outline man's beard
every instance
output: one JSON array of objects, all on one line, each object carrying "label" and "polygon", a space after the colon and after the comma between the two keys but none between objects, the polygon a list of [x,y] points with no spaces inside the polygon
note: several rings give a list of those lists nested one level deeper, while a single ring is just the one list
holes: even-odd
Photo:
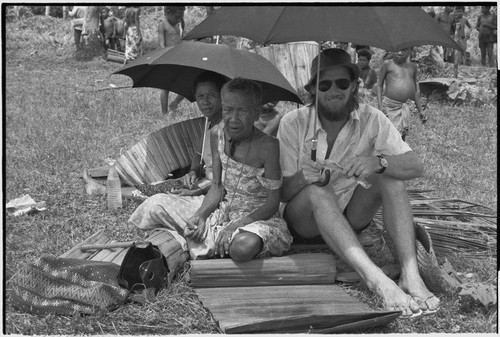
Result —
[{"label": "man's beard", "polygon": [[345,104],[339,107],[334,110],[330,107],[323,105],[321,101],[318,100],[318,106],[320,113],[321,111],[321,116],[330,121],[341,121],[347,119],[351,112],[358,107],[358,103],[354,93],[350,93],[348,100]]}]

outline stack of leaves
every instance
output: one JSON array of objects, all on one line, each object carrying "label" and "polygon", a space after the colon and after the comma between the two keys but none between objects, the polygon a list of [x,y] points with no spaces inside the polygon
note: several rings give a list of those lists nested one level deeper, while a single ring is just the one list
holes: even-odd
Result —
[{"label": "stack of leaves", "polygon": [[[424,232],[429,234],[430,250],[435,250],[436,256],[445,261],[440,264],[435,260],[432,266],[433,271],[428,286],[435,286],[434,292],[456,293],[460,296],[478,301],[486,307],[497,303],[496,292],[496,286],[491,284],[466,282],[453,268],[447,259],[446,255],[459,253],[462,258],[478,259],[496,256],[497,237],[496,212],[487,207],[457,199],[440,199],[427,197],[422,193],[427,191],[409,191],[410,198],[416,226],[425,229]],[[379,228],[384,225],[380,211],[374,220]]]}]

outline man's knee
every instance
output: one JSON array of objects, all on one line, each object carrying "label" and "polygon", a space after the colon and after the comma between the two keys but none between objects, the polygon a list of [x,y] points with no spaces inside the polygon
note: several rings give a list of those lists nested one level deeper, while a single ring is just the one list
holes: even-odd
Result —
[{"label": "man's knee", "polygon": [[398,195],[402,194],[406,194],[406,186],[404,181],[400,179],[390,177],[383,175],[379,175],[378,178],[379,183],[379,187],[382,193],[382,197],[385,193],[395,194]]},{"label": "man's knee", "polygon": [[230,255],[233,260],[240,262],[244,262],[249,261],[255,257],[262,250],[263,246],[263,242],[261,238],[255,234],[247,232],[237,233],[233,239],[230,246]]}]

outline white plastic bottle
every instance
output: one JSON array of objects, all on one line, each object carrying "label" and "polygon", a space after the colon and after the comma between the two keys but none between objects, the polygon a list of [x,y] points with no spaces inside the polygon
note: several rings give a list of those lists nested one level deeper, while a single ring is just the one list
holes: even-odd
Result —
[{"label": "white plastic bottle", "polygon": [[115,161],[110,161],[110,167],[107,178],[107,204],[109,209],[116,209],[122,207],[122,203],[121,182],[118,173],[115,166]]}]

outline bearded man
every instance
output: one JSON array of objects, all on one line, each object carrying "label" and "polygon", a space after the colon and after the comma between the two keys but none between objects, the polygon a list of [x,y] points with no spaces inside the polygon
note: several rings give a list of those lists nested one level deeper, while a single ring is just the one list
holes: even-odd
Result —
[{"label": "bearded man", "polygon": [[[284,178],[281,211],[292,233],[304,238],[321,237],[333,251],[351,266],[362,278],[370,289],[380,296],[387,310],[401,310],[404,318],[437,312],[440,300],[428,290],[419,274],[416,257],[415,234],[412,211],[404,181],[423,176],[423,163],[402,139],[398,131],[382,112],[365,104],[359,104],[357,99],[359,71],[358,65],[352,63],[349,54],[340,49],[327,49],[321,53],[320,72],[317,68],[318,56],[313,60],[311,68],[312,78],[305,87],[315,102],[316,94],[318,101],[318,112],[312,104],[290,112],[282,118],[277,136],[280,142],[280,161]],[[372,262],[362,247],[357,236],[370,222],[382,205],[385,227],[395,246],[401,269],[399,285],[386,276],[381,269]],[[311,160],[311,147],[317,138],[316,160]],[[316,89],[316,76],[319,76],[319,84]]]}]

